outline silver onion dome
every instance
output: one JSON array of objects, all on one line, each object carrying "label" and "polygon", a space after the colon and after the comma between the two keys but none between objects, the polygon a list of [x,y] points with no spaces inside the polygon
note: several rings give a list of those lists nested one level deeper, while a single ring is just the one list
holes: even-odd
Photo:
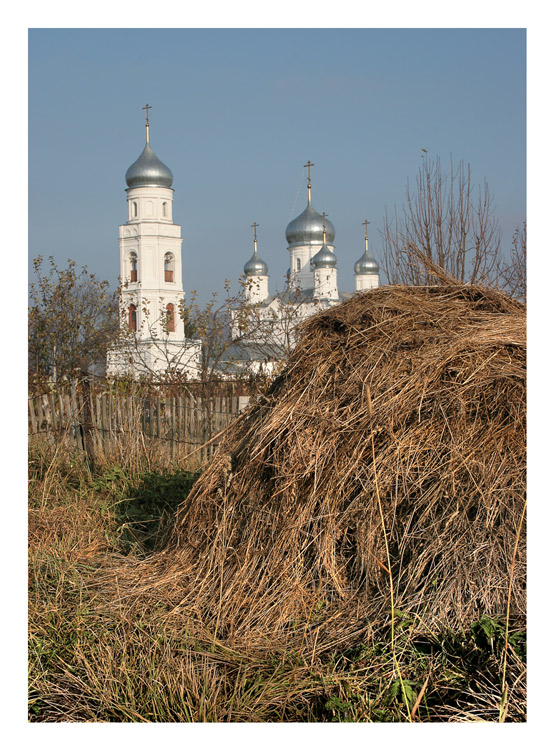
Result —
[{"label": "silver onion dome", "polygon": [[[310,245],[323,245],[323,217],[313,207],[309,200],[306,209],[296,218],[289,223],[286,229],[286,239],[289,246]],[[327,219],[325,223],[327,241],[332,244],[335,238],[335,230],[333,224]]]},{"label": "silver onion dome", "polygon": [[268,267],[266,263],[260,258],[256,252],[254,253],[244,266],[244,274],[248,277],[268,276]]},{"label": "silver onion dome", "polygon": [[173,176],[171,170],[159,160],[148,142],[147,142],[142,153],[139,157],[128,169],[125,176],[126,182],[129,188],[148,186],[157,186],[170,188],[173,182]]},{"label": "silver onion dome", "polygon": [[373,274],[379,273],[379,268],[378,264],[376,260],[370,256],[367,248],[364,253],[360,259],[355,263],[354,270],[356,275]]},{"label": "silver onion dome", "polygon": [[312,258],[312,262],[315,268],[335,268],[337,265],[337,260],[335,254],[329,249],[327,245],[323,245],[317,254]]}]

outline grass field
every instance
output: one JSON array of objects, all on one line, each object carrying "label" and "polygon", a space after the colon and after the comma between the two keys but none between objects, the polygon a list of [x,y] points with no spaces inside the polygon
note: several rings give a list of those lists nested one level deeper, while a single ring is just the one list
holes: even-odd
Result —
[{"label": "grass field", "polygon": [[[115,597],[103,582],[122,560],[140,562],[162,546],[178,504],[184,501],[197,475],[175,465],[156,466],[150,457],[98,457],[92,471],[82,453],[34,441],[30,446],[29,481],[29,721],[38,722],[372,722],[525,721],[525,633],[514,630],[499,618],[484,617],[464,632],[428,633],[409,613],[395,612],[395,642],[391,648],[390,621],[361,634],[356,645],[317,653],[302,645],[307,622],[292,623],[296,633],[289,648],[268,642],[264,648],[233,648],[232,638],[215,633],[198,617],[183,617],[160,596],[157,604],[141,611],[125,597]],[[326,619],[325,602],[311,614],[312,621]]]}]

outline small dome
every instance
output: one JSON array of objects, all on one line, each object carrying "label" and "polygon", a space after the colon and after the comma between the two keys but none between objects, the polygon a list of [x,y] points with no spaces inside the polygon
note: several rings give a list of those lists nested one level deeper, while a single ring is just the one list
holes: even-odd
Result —
[{"label": "small dome", "polygon": [[323,245],[317,254],[312,258],[312,262],[315,268],[335,268],[337,265],[337,260],[335,254],[326,246],[328,245]]},{"label": "small dome", "polygon": [[355,263],[354,270],[356,275],[373,274],[379,273],[379,267],[377,261],[369,255],[367,248],[364,253],[360,259]]},{"label": "small dome", "polygon": [[[296,218],[289,223],[286,229],[286,239],[289,246],[302,245],[322,245],[323,241],[323,218],[313,207],[310,200],[305,210]],[[333,225],[327,218],[325,222],[327,241],[332,244],[335,238],[335,230]]]},{"label": "small dome", "polygon": [[249,260],[244,266],[244,273],[247,277],[266,276],[268,275],[268,267],[266,263],[260,258],[256,252],[255,252]]},{"label": "small dome", "polygon": [[173,176],[171,170],[164,164],[160,161],[150,146],[151,145],[147,142],[143,151],[137,160],[128,169],[125,176],[126,182],[129,188],[148,186],[157,186],[170,188],[173,182]]}]

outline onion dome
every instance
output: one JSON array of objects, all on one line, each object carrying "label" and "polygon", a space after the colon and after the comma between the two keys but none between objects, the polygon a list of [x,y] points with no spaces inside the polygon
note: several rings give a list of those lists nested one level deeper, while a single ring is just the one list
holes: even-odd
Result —
[{"label": "onion dome", "polygon": [[337,264],[337,260],[335,254],[331,251],[327,245],[323,245],[319,251],[312,259],[312,261],[314,268],[336,268]]},{"label": "onion dome", "polygon": [[[323,235],[324,223],[323,217],[315,210],[309,200],[306,209],[296,218],[289,223],[286,229],[286,239],[289,246],[312,245],[322,245],[324,241]],[[327,240],[332,244],[335,238],[335,230],[331,222],[327,220],[326,227]]]},{"label": "onion dome", "polygon": [[148,141],[147,142],[143,151],[137,160],[128,169],[125,176],[126,182],[129,188],[152,186],[170,188],[173,182],[173,176],[171,170],[157,158]]},{"label": "onion dome", "polygon": [[355,275],[375,274],[379,274],[379,267],[377,261],[372,257],[369,254],[367,246],[364,253],[360,259],[356,262],[354,268]]},{"label": "onion dome", "polygon": [[268,265],[258,256],[257,245],[257,234],[256,230],[259,225],[255,222],[251,225],[254,230],[254,253],[244,266],[244,274],[248,277],[253,277],[268,276]]},{"label": "onion dome", "polygon": [[244,274],[248,277],[268,276],[268,266],[258,255],[256,250],[251,258],[247,262],[244,266]]}]

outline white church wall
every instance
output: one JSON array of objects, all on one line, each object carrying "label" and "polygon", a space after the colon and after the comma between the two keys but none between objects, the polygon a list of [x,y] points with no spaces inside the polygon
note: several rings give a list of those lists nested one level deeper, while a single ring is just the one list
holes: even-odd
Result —
[{"label": "white church wall", "polygon": [[336,268],[316,268],[314,271],[314,298],[324,298],[332,300],[339,300],[339,296],[337,282],[337,272]]},{"label": "white church wall", "polygon": [[377,288],[379,287],[379,274],[355,274],[355,291],[362,291]]},{"label": "white church wall", "polygon": [[[142,187],[127,188],[128,212],[128,219],[129,223],[137,222],[148,220],[171,223],[172,221],[172,213],[173,195],[174,191],[170,188],[165,188],[158,186]],[[164,213],[164,203],[166,204]]]},{"label": "white church wall", "polygon": [[244,283],[244,293],[245,299],[248,304],[257,304],[264,301],[268,296],[268,276],[254,276],[246,279]]}]

